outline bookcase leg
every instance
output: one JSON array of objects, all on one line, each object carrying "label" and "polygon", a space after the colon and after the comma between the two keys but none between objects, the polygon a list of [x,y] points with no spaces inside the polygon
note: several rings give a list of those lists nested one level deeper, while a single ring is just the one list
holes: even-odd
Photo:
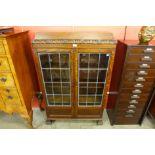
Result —
[{"label": "bookcase leg", "polygon": [[97,125],[103,125],[103,120],[98,120],[97,123]]},{"label": "bookcase leg", "polygon": [[46,124],[49,125],[53,124],[54,122],[54,120],[46,120]]}]

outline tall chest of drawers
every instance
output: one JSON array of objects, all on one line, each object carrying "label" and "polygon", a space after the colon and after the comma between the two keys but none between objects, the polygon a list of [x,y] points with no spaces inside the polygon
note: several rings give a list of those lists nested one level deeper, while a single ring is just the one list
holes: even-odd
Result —
[{"label": "tall chest of drawers", "polygon": [[29,39],[28,32],[23,32],[21,33],[14,33],[7,35],[0,35],[0,111],[1,111],[12,114],[13,113],[18,113],[30,123],[32,122],[32,113],[31,102],[33,98],[35,91],[35,85],[33,63],[31,48],[31,45]]},{"label": "tall chest of drawers", "polygon": [[107,109],[108,115],[110,119],[111,124],[141,124],[150,99],[152,94],[155,81],[155,43],[153,42],[149,45],[140,45],[139,46],[138,41],[118,41],[115,58],[111,84],[108,98],[108,104]]}]

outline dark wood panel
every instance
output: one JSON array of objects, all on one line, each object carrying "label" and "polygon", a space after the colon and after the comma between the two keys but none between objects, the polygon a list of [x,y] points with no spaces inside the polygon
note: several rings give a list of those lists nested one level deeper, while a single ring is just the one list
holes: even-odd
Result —
[{"label": "dark wood panel", "polygon": [[123,65],[125,60],[126,51],[127,47],[123,44],[122,44],[118,41],[117,45],[116,50],[115,56],[113,69],[112,71],[112,75],[110,87],[110,91],[118,91],[119,87],[121,81],[120,81],[123,69]]},{"label": "dark wood panel", "polygon": [[155,94],[153,98],[153,99],[149,108],[149,112],[154,119],[155,117]]},{"label": "dark wood panel", "polygon": [[[114,61],[113,69],[112,72],[112,76],[110,86],[109,92],[118,92],[121,80],[120,81],[123,69],[123,66],[125,59],[126,52],[127,46],[126,46],[119,41],[118,41],[117,45],[116,50]],[[118,95],[111,95],[109,94],[108,96],[107,109],[113,109],[115,106],[117,97],[116,96]]]},{"label": "dark wood panel", "polygon": [[89,107],[87,108],[83,107],[79,107],[77,111],[77,117],[96,117],[101,118],[102,116],[102,108],[100,107]]},{"label": "dark wood panel", "polygon": [[70,116],[71,117],[73,112],[71,107],[49,107],[49,105],[46,109],[47,116],[51,117],[53,115],[54,116],[55,114],[58,118],[59,115],[59,117],[64,116]]}]

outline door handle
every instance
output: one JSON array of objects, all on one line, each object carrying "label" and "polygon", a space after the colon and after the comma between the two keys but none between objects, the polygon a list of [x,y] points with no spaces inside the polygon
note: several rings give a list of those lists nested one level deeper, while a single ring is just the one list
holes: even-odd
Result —
[{"label": "door handle", "polygon": [[110,91],[112,92],[107,92],[108,95],[116,95],[120,93],[116,91]]}]

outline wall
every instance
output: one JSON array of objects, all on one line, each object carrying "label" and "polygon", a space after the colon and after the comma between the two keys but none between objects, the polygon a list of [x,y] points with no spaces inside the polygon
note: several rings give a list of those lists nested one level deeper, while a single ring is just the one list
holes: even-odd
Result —
[{"label": "wall", "polygon": [[[16,31],[21,31],[30,30],[31,39],[35,39],[34,38],[35,33],[40,32],[56,32],[61,31],[61,32],[65,31],[70,32],[87,31],[96,31],[109,32],[113,33],[115,39],[124,39],[124,36],[127,41],[127,39],[132,40],[137,40],[138,38],[138,33],[141,27],[142,26],[126,26],[128,27],[122,26],[16,26],[14,27]],[[125,27],[126,29],[126,37],[125,34]],[[154,39],[155,41],[155,38]]]}]

